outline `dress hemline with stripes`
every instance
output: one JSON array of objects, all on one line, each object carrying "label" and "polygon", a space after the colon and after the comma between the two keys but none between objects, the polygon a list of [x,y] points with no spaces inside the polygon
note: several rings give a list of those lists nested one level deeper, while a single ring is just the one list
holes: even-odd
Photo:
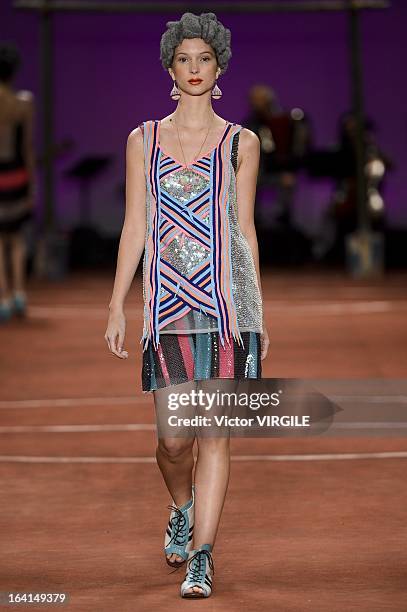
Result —
[{"label": "dress hemline with stripes", "polygon": [[204,333],[174,334],[161,334],[159,347],[154,351],[151,341],[142,355],[142,393],[150,393],[156,390],[190,381],[194,381],[214,379],[233,379],[237,380],[258,379],[262,378],[261,353],[261,333],[252,331],[241,331],[243,345],[239,344],[237,340],[233,339],[223,347],[219,339],[219,333],[216,331]]}]

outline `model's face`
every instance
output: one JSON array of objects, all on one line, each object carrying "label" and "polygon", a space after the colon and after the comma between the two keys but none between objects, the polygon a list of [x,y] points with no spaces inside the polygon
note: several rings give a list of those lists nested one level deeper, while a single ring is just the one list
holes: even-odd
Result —
[{"label": "model's face", "polygon": [[[169,68],[169,73],[177,82],[179,89],[193,95],[199,95],[212,88],[220,73],[215,53],[212,47],[202,39],[198,38],[192,39],[184,39],[181,44],[176,47],[173,60],[172,68]],[[191,79],[198,79],[201,81],[196,84],[190,82]]]}]

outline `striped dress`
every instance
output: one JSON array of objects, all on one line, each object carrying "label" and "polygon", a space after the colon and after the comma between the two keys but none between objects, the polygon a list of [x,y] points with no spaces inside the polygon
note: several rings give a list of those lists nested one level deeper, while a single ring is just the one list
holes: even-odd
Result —
[{"label": "striped dress", "polygon": [[146,187],[146,231],[143,272],[144,327],[140,341],[143,345],[142,362],[142,389],[144,393],[188,381],[215,378],[261,378],[260,337],[262,330],[262,302],[252,253],[248,242],[240,229],[237,212],[236,183],[237,149],[241,125],[227,121],[218,144],[187,166],[168,154],[160,145],[160,120],[148,120],[139,125],[143,132]]}]

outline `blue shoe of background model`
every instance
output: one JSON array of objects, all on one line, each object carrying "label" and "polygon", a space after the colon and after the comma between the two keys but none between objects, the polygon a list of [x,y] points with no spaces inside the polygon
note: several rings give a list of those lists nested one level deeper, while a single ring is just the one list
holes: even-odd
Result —
[{"label": "blue shoe of background model", "polygon": [[8,321],[12,316],[13,310],[10,302],[0,302],[0,323],[2,323]]},{"label": "blue shoe of background model", "polygon": [[27,303],[26,296],[21,294],[15,294],[13,297],[13,310],[15,314],[19,317],[24,317],[26,314]]}]

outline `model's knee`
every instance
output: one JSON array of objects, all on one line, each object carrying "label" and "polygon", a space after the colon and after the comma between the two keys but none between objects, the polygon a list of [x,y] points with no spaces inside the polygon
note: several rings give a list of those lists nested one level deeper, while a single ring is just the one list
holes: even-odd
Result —
[{"label": "model's knee", "polygon": [[175,461],[181,458],[192,450],[193,444],[193,440],[182,438],[160,438],[158,442],[158,447],[159,451],[165,455],[169,460]]}]

